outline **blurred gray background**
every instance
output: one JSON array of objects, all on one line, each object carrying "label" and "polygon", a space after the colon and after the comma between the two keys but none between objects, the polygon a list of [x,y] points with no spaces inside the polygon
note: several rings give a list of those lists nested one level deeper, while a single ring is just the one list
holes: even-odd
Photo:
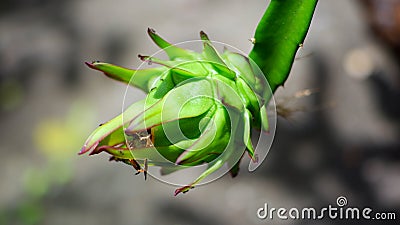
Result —
[{"label": "blurred gray background", "polygon": [[[144,181],[142,176],[135,176],[132,168],[121,164],[108,162],[108,156],[102,154],[90,157],[76,155],[92,130],[121,112],[125,86],[85,67],[83,61],[101,60],[133,68],[140,65],[137,53],[151,54],[158,50],[146,34],[147,27],[151,27],[164,37],[174,43],[196,39],[200,30],[204,30],[212,40],[224,42],[247,52],[251,49],[250,38],[269,1],[215,0],[171,0],[167,1],[103,0],[58,1],[42,0],[3,0],[0,4],[0,154],[0,224],[44,224],[48,225],[91,224],[194,224],[352,224],[360,221],[332,220],[259,220],[256,216],[257,209],[267,203],[272,207],[325,207],[330,204],[335,206],[337,196],[346,196],[350,206],[371,207],[375,211],[400,213],[400,141],[399,137],[400,99],[399,65],[400,53],[400,4],[398,0],[320,0],[304,47],[300,50],[291,74],[284,87],[277,92],[276,100],[281,117],[278,121],[276,138],[268,156],[261,167],[252,173],[248,173],[244,164],[238,177],[233,179],[228,175],[208,185],[198,187],[186,194],[173,197],[175,187],[150,179]],[[364,224],[398,224],[398,221],[361,221]],[[311,90],[314,94],[304,97],[298,97],[305,90]]]}]

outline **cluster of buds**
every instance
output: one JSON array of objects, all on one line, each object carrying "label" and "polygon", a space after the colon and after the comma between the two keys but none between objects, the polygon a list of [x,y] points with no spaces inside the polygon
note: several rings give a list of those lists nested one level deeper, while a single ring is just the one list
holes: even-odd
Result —
[{"label": "cluster of buds", "polygon": [[170,60],[163,60],[150,56],[138,55],[141,60],[161,66],[137,70],[128,69],[107,63],[97,62],[85,63],[91,68],[102,72],[109,77],[126,83],[142,90],[147,93],[146,98],[131,105],[120,115],[98,127],[89,137],[81,150],[80,155],[90,151],[90,155],[106,152],[111,155],[111,160],[123,162],[133,166],[138,173],[143,172],[146,178],[149,167],[160,167],[161,175],[166,175],[185,168],[204,165],[208,168],[189,184],[179,188],[175,191],[175,195],[189,190],[226,164],[232,176],[237,175],[241,158],[246,151],[253,162],[257,162],[257,156],[251,136],[254,129],[268,132],[267,105],[272,97],[272,93],[264,76],[255,64],[244,55],[224,49],[222,53],[218,52],[204,32],[199,32],[204,50],[200,52],[184,49],[169,43],[163,39],[152,29],[148,29],[148,33],[151,38],[168,56]]}]

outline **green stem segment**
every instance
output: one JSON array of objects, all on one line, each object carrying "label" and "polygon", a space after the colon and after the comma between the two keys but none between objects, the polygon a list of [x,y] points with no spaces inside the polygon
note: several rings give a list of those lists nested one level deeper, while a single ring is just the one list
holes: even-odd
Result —
[{"label": "green stem segment", "polygon": [[297,50],[302,45],[310,25],[315,8],[317,4],[318,0],[271,0],[269,6],[258,25],[254,36],[255,41],[254,46],[249,56],[260,68],[266,77],[273,92],[286,81],[292,66]]}]

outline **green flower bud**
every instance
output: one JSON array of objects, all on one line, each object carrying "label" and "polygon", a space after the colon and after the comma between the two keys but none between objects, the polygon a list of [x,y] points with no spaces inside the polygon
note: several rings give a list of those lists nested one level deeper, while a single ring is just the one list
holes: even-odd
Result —
[{"label": "green flower bud", "polygon": [[257,66],[246,57],[241,54],[232,52],[226,49],[220,55],[204,32],[200,32],[203,48],[201,53],[183,49],[169,43],[156,34],[154,30],[149,29],[148,33],[154,42],[167,53],[169,60],[163,60],[150,56],[139,55],[140,59],[149,63],[161,65],[160,67],[137,70],[133,70],[102,62],[85,63],[91,68],[101,71],[109,77],[129,84],[142,90],[148,94],[146,98],[133,104],[120,115],[97,128],[86,141],[80,153],[80,155],[90,151],[90,155],[106,152],[111,154],[111,160],[124,162],[131,165],[138,171],[147,174],[148,166],[161,167],[161,174],[166,175],[185,168],[203,165],[207,165],[207,169],[189,184],[176,190],[175,194],[185,192],[221,168],[224,164],[228,164],[228,168],[233,176],[237,176],[240,160],[246,150],[252,160],[256,162],[255,145],[251,139],[253,128],[269,132],[266,105],[271,100],[272,95],[267,82]]}]

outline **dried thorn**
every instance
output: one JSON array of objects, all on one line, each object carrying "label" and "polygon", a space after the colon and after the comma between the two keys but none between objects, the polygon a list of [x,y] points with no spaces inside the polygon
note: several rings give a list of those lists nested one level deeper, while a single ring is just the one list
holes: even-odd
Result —
[{"label": "dried thorn", "polygon": [[149,27],[148,29],[148,33],[150,33],[155,34],[156,32],[154,29]]},{"label": "dried thorn", "polygon": [[256,42],[256,39],[254,37],[249,39],[248,40],[253,44],[257,43]]},{"label": "dried thorn", "polygon": [[200,38],[204,41],[209,41],[209,39],[207,35],[204,31],[200,31]]},{"label": "dried thorn", "polygon": [[147,179],[148,163],[148,159],[146,157],[144,160],[144,167],[143,171],[145,180]]},{"label": "dried thorn", "polygon": [[175,190],[174,196],[176,196],[180,193],[185,193],[189,191],[189,190],[194,188],[195,187],[191,185],[187,185],[187,186],[182,187]]},{"label": "dried thorn", "polygon": [[138,164],[136,160],[132,159],[129,159],[129,162],[134,168],[135,169],[138,171],[142,169],[141,168],[139,164]]},{"label": "dried thorn", "polygon": [[137,175],[141,173],[145,174],[144,175],[145,180],[147,180],[147,176],[148,164],[148,160],[146,157],[144,160],[144,168],[140,168],[140,165],[138,164],[137,164],[139,167],[139,169],[136,170],[138,171],[134,174]]},{"label": "dried thorn", "polygon": [[140,142],[141,141],[146,140],[146,147],[153,147],[153,143],[151,137],[152,136],[150,133],[149,135],[141,137],[139,137]]},{"label": "dried thorn", "polygon": [[150,57],[148,56],[144,56],[140,54],[138,54],[139,59],[143,61],[150,61]]}]

